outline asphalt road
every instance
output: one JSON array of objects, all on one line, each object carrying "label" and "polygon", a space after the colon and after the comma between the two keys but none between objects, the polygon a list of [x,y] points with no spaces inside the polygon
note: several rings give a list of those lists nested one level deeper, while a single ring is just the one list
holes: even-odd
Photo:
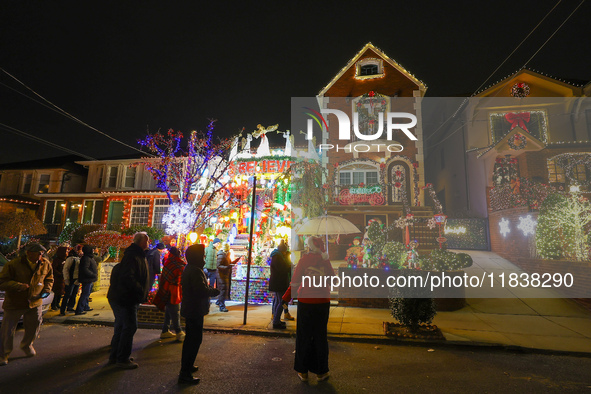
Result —
[{"label": "asphalt road", "polygon": [[198,375],[202,380],[198,386],[180,387],[176,382],[180,364],[181,345],[171,340],[159,340],[159,330],[138,330],[135,337],[133,355],[140,366],[137,370],[123,371],[106,364],[112,328],[92,326],[43,325],[39,339],[35,343],[37,356],[29,359],[17,348],[23,332],[17,331],[14,351],[8,365],[0,368],[0,393],[60,393],[65,392],[100,393],[154,393],[177,392],[242,393],[297,393],[314,392],[337,393],[498,392],[540,393],[545,392],[591,392],[591,358],[520,353],[488,349],[382,345],[362,343],[330,342],[330,364],[332,376],[327,382],[316,383],[314,376],[309,383],[301,383],[293,370],[295,339],[207,333],[196,362],[200,367]]}]

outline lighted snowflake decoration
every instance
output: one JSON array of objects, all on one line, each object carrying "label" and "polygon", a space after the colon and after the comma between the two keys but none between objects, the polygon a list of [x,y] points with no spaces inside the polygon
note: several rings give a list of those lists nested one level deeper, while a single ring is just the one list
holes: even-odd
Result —
[{"label": "lighted snowflake decoration", "polygon": [[402,229],[406,227],[407,225],[408,224],[406,219],[401,217],[394,222],[396,227]]},{"label": "lighted snowflake decoration", "polygon": [[170,235],[175,234],[187,234],[192,230],[196,220],[196,215],[193,207],[190,202],[183,202],[170,205],[168,211],[162,218],[162,223],[166,225],[166,233]]},{"label": "lighted snowflake decoration", "polygon": [[533,235],[535,232],[535,228],[537,224],[536,220],[532,219],[531,215],[527,215],[526,217],[519,217],[520,222],[517,226],[517,228],[521,230],[525,236],[529,235]]},{"label": "lighted snowflake decoration", "polygon": [[509,225],[510,223],[507,219],[503,218],[502,219],[499,223],[499,232],[505,237],[510,231]]},{"label": "lighted snowflake decoration", "polygon": [[432,229],[436,228],[437,224],[435,218],[430,218],[427,223],[428,228],[432,230]]}]

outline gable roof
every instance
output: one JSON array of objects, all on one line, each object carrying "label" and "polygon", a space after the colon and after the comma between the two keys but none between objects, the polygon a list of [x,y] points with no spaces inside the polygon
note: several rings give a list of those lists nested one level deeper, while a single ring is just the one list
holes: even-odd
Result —
[{"label": "gable roof", "polygon": [[585,81],[579,80],[558,78],[539,71],[526,68],[522,68],[494,83],[480,90],[473,95],[477,97],[486,95],[484,93],[490,91],[490,92],[501,89],[509,82],[513,79],[525,74],[537,78],[562,86],[570,90],[581,90],[585,84]]},{"label": "gable roof", "polygon": [[346,71],[355,66],[355,64],[361,57],[364,54],[369,50],[373,51],[377,55],[401,73],[418,86],[421,91],[426,91],[427,87],[423,82],[418,79],[398,63],[386,55],[386,54],[369,42],[348,62],[346,66],[341,69],[337,75],[319,92],[319,96],[323,96],[343,75]]}]

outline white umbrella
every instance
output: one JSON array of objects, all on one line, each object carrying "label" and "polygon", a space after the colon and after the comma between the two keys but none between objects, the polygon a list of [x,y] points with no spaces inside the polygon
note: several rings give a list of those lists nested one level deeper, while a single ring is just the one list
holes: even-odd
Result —
[{"label": "white umbrella", "polygon": [[318,217],[305,220],[302,224],[295,229],[296,234],[303,235],[320,235],[324,234],[326,236],[326,240],[327,254],[328,252],[328,235],[346,234],[361,233],[361,231],[351,222],[341,217],[328,215]]}]

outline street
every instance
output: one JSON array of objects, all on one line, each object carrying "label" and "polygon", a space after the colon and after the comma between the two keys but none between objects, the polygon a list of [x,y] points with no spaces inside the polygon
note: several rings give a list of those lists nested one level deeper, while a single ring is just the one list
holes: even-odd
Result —
[{"label": "street", "polygon": [[18,329],[15,338],[15,348],[7,366],[0,367],[0,393],[27,393],[36,392],[133,393],[192,392],[243,393],[315,392],[344,393],[372,392],[378,393],[425,392],[538,392],[591,391],[591,358],[521,353],[484,348],[432,346],[380,345],[366,343],[330,342],[330,364],[332,376],[327,382],[318,383],[312,373],[309,384],[300,382],[293,369],[295,339],[240,335],[206,333],[196,364],[201,368],[196,375],[202,379],[198,386],[177,386],[177,380],[182,345],[171,340],[159,340],[159,330],[141,329],[136,333],[132,355],[139,364],[139,369],[125,371],[106,365],[112,328],[96,326],[47,324],[42,327],[40,337],[35,343],[37,356],[28,360],[17,346],[24,332]]}]

